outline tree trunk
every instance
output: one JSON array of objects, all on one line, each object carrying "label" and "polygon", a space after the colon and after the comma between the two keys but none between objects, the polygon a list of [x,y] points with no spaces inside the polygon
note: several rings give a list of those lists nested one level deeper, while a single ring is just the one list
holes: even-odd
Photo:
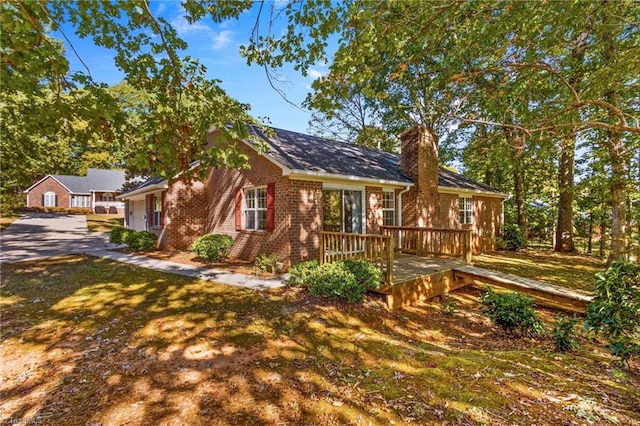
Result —
[{"label": "tree trunk", "polygon": [[[612,204],[612,218],[610,230],[611,234],[611,249],[607,260],[607,264],[624,257],[626,244],[626,228],[627,224],[626,203],[626,180],[625,169],[628,153],[625,153],[625,141],[620,132],[609,130],[607,139],[602,141],[608,154],[611,167],[611,177],[610,184]],[[602,23],[604,49],[603,58],[606,63],[614,66],[618,61],[615,29],[605,17]],[[614,81],[610,81],[612,85],[603,93],[607,101],[613,108],[608,109],[609,123],[620,123],[621,119],[619,115],[621,106],[621,100]]]},{"label": "tree trunk", "polygon": [[588,239],[587,252],[590,256],[592,253],[593,231],[593,213],[591,210],[589,213],[589,218]]},{"label": "tree trunk", "polygon": [[515,165],[514,163],[514,190],[517,209],[517,223],[520,228],[526,233],[527,225],[527,220],[525,208],[524,181],[524,173],[521,166],[521,161],[517,160]]},{"label": "tree trunk", "polygon": [[558,179],[559,189],[558,214],[554,245],[554,251],[559,252],[575,252],[575,247],[573,237],[573,211],[574,189],[574,168],[575,146],[575,136],[563,140],[562,149],[560,162]]},{"label": "tree trunk", "polygon": [[[604,257],[604,250],[606,239],[606,222],[604,213],[603,214],[601,219],[600,228],[600,236],[599,253],[599,257],[602,258]],[[603,213],[604,211],[604,206],[603,204]]]}]

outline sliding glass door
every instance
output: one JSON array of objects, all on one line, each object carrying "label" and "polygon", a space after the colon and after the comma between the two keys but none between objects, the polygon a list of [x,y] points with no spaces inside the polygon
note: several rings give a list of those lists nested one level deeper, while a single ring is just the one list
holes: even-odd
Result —
[{"label": "sliding glass door", "polygon": [[333,232],[358,233],[364,233],[363,220],[363,191],[359,190],[350,190],[328,189],[323,191],[323,230]]}]

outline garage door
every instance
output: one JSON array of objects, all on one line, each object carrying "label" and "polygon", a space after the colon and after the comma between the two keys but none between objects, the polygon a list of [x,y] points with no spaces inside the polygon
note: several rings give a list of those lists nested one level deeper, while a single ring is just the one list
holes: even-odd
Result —
[{"label": "garage door", "polygon": [[145,230],[145,200],[135,201],[129,203],[129,208],[130,228],[138,231]]}]

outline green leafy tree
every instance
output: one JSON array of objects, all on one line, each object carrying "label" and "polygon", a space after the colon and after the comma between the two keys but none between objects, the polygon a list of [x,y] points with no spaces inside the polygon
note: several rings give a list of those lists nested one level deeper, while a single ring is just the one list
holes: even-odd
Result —
[{"label": "green leafy tree", "polygon": [[[445,3],[421,2],[378,2],[350,1],[336,5],[329,2],[315,1],[303,3],[291,2],[283,8],[291,22],[284,35],[256,34],[244,51],[249,61],[276,68],[284,61],[293,61],[303,73],[315,62],[326,59],[326,41],[336,33],[340,38],[340,43],[331,63],[329,77],[335,81],[346,81],[361,89],[364,97],[385,103],[385,128],[405,127],[416,122],[441,131],[456,122],[459,126],[481,125],[502,130],[515,148],[543,138],[559,146],[561,162],[557,177],[561,201],[558,248],[571,250],[573,179],[572,172],[575,142],[585,132],[600,132],[597,149],[607,154],[610,168],[609,184],[612,193],[611,254],[613,259],[623,255],[626,220],[626,172],[635,135],[639,134],[637,70],[639,66],[637,17],[640,13],[638,2],[562,2],[540,3],[503,1],[490,4],[478,1]],[[328,103],[317,107],[326,113],[332,106]],[[522,176],[514,176],[514,190],[518,186]]]}]

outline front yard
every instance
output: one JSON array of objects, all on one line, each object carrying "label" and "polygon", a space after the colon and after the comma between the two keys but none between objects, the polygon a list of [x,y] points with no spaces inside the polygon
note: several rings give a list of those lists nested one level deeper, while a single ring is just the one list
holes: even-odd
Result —
[{"label": "front yard", "polygon": [[105,214],[87,214],[86,216],[87,226],[90,232],[103,232],[107,233],[117,227],[122,227],[124,222],[124,218],[122,216]]},{"label": "front yard", "polygon": [[[151,271],[92,257],[73,256],[37,262],[3,265],[1,303],[2,315],[0,353],[0,419],[5,423],[122,425],[165,424],[450,424],[462,425],[561,424],[640,424],[640,376],[617,365],[601,342],[581,334],[579,350],[567,354],[555,353],[548,339],[513,339],[496,330],[481,313],[475,288],[455,293],[451,299],[390,313],[376,296],[369,296],[361,306],[312,298],[303,290],[287,288],[262,293]],[[539,310],[547,322],[558,313]]]}]

